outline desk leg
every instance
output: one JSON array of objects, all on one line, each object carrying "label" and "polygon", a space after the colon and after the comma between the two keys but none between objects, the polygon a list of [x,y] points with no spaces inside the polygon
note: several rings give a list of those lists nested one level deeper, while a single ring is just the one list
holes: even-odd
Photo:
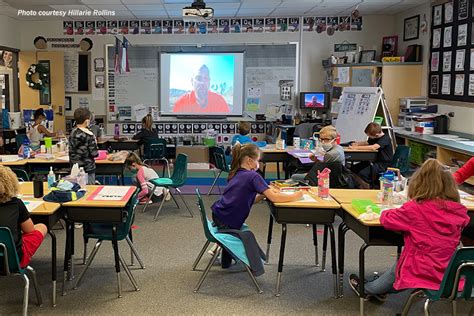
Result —
[{"label": "desk leg", "polygon": [[65,221],[66,227],[66,242],[65,244],[66,246],[64,258],[63,276],[62,295],[66,295],[66,289],[67,276],[69,269],[69,265],[71,253],[71,228],[74,224],[67,220]]},{"label": "desk leg", "polygon": [[332,270],[334,283],[334,297],[338,299],[338,292],[337,271],[336,253],[335,238],[335,234],[334,229],[332,224],[328,225],[325,227],[329,227],[331,246],[331,248]]},{"label": "desk leg", "polygon": [[282,272],[284,256],[285,246],[286,240],[287,226],[286,224],[282,224],[282,231],[281,242],[279,259],[278,268],[277,278],[276,291],[276,296],[279,297],[280,295],[281,276]]},{"label": "desk leg", "polygon": [[346,223],[342,223],[339,225],[338,232],[338,248],[339,258],[338,256],[339,264],[339,298],[343,297],[344,272],[344,267],[345,245],[345,236],[346,232],[350,229],[344,224]]},{"label": "desk leg", "polygon": [[326,225],[324,225],[324,229],[323,244],[323,253],[322,260],[321,271],[326,271],[325,268],[326,261],[327,245],[328,230],[328,226]]},{"label": "desk leg", "polygon": [[70,234],[71,237],[70,242],[70,251],[69,268],[68,272],[69,272],[68,280],[70,281],[74,279],[75,278],[74,271],[74,264],[75,244],[75,223],[71,223]]},{"label": "desk leg", "polygon": [[52,284],[53,288],[52,297],[52,306],[56,308],[56,290],[57,270],[57,240],[54,232],[50,229],[49,231],[48,229],[48,233],[51,237],[52,247]]},{"label": "desk leg", "polygon": [[398,246],[397,247],[397,262],[400,258],[401,253],[402,251],[402,247],[404,247],[400,245]]},{"label": "desk leg", "polygon": [[277,170],[277,179],[280,180],[280,163],[278,162],[276,162]]},{"label": "desk leg", "polygon": [[267,264],[269,263],[270,249],[272,236],[273,224],[273,218],[271,214],[270,213],[269,220],[269,224],[267,240],[266,258],[265,264]]},{"label": "desk leg", "polygon": [[315,265],[318,266],[319,266],[318,248],[317,230],[317,226],[318,225],[314,224],[312,226],[313,243],[315,250]]},{"label": "desk leg", "polygon": [[124,169],[122,169],[121,176],[120,174],[122,186],[124,186],[125,185],[124,180]]},{"label": "desk leg", "polygon": [[115,224],[113,224],[112,227],[112,241],[114,252],[115,262],[115,266],[117,275],[118,289],[118,298],[122,298],[122,291],[120,273],[120,262],[118,245],[117,236],[117,229]]},{"label": "desk leg", "polygon": [[359,295],[360,307],[360,316],[363,316],[365,313],[364,309],[365,297],[365,250],[370,246],[365,243],[361,246],[361,247],[359,251]]}]

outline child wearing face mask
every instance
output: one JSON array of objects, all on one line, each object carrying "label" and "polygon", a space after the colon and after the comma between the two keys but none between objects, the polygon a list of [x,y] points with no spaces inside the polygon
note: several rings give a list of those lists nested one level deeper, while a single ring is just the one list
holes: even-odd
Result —
[{"label": "child wearing face mask", "polygon": [[148,181],[154,179],[159,178],[155,170],[151,168],[144,164],[136,153],[131,152],[126,159],[125,163],[125,167],[133,172],[136,172],[136,183],[141,189],[138,195],[138,199],[140,204],[146,204],[151,194],[152,195],[149,203],[154,203],[160,201],[164,197],[168,200],[170,196],[165,188],[160,187],[156,187],[154,192],[152,192],[154,185]]},{"label": "child wearing face mask", "polygon": [[[288,202],[300,199],[303,193],[299,191],[291,194],[283,194],[278,189],[269,187],[260,174],[255,171],[259,169],[259,161],[261,154],[257,145],[250,143],[242,145],[238,143],[232,148],[232,163],[228,178],[228,183],[220,199],[211,206],[214,224],[219,230],[226,229],[233,229],[240,230],[245,221],[249,215],[252,205],[266,197],[273,202]],[[223,248],[221,264],[224,269],[230,267],[232,256]],[[260,275],[263,271],[263,265],[258,267],[252,266],[252,261],[247,250],[247,255],[251,263],[251,268],[255,275]],[[261,261],[259,257],[254,260],[257,265]]]},{"label": "child wearing face mask", "polygon": [[42,123],[46,118],[45,111],[41,108],[38,109],[33,113],[34,122],[30,129],[28,133],[28,137],[30,141],[30,146],[35,150],[40,147],[40,143],[44,136],[51,137],[56,136],[56,133],[50,133]]},{"label": "child wearing face mask", "polygon": [[78,162],[79,167],[83,167],[85,172],[88,174],[88,184],[93,185],[95,182],[95,172],[96,166],[94,158],[98,156],[98,150],[95,136],[89,128],[91,117],[91,112],[86,108],[77,108],[74,113],[74,118],[77,126],[71,131],[69,138],[69,157],[71,166]]},{"label": "child wearing face mask", "polygon": [[377,156],[372,165],[374,169],[372,172],[370,162],[361,162],[353,166],[351,170],[368,183],[372,182],[371,180],[372,174],[377,175],[382,172],[385,172],[393,160],[393,150],[391,140],[389,136],[383,132],[381,127],[379,124],[372,122],[367,125],[364,132],[370,138],[366,141],[356,142],[352,143],[350,147],[352,148],[364,150],[378,150]]},{"label": "child wearing face mask", "polygon": [[[320,160],[313,154],[310,155],[309,158],[317,163],[317,162],[330,163],[339,163],[345,166],[345,156],[344,151],[342,147],[336,143],[337,133],[336,128],[330,125],[322,128],[319,134],[319,138],[321,145],[324,150],[324,155],[322,161]],[[306,174],[296,173],[291,178],[296,181],[300,181],[305,180]]]}]

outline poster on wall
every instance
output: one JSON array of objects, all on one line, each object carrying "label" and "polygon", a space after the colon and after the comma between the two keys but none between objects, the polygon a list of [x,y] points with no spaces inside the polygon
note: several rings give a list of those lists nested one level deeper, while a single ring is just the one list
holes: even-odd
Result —
[{"label": "poster on wall", "polygon": [[260,33],[264,32],[264,23],[266,21],[262,18],[255,18],[253,21],[253,26],[254,32]]},{"label": "poster on wall", "polygon": [[88,35],[95,35],[96,31],[96,25],[95,21],[85,21],[85,34]]},{"label": "poster on wall", "polygon": [[196,34],[197,32],[197,23],[193,21],[189,22],[187,22],[185,23],[186,33],[191,34]]},{"label": "poster on wall", "polygon": [[153,20],[151,21],[152,25],[152,34],[161,34],[162,32],[162,21],[160,20]]},{"label": "poster on wall", "polygon": [[315,20],[315,29],[317,33],[321,33],[326,31],[326,26],[327,20],[326,22],[326,17],[316,17]]},{"label": "poster on wall", "polygon": [[474,69],[474,49],[473,47],[470,51],[470,70],[473,71]]},{"label": "poster on wall", "polygon": [[464,74],[457,74],[455,78],[455,84],[454,91],[454,95],[461,96],[465,95],[464,94]]},{"label": "poster on wall", "polygon": [[143,34],[151,34],[151,21],[149,20],[143,20],[141,21],[140,22],[140,33]]},{"label": "poster on wall", "polygon": [[452,26],[449,26],[444,29],[443,43],[443,47],[451,47],[452,43]]},{"label": "poster on wall", "polygon": [[432,52],[431,57],[431,71],[433,72],[437,72],[439,68],[439,52]]},{"label": "poster on wall", "polygon": [[265,21],[265,32],[276,32],[277,25],[276,18],[266,18]]},{"label": "poster on wall", "polygon": [[84,33],[84,21],[75,21],[74,24],[75,35],[83,35]]},{"label": "poster on wall", "polygon": [[219,33],[229,33],[230,31],[230,20],[228,19],[219,19]]},{"label": "poster on wall", "polygon": [[116,21],[107,21],[107,26],[108,34],[114,35],[117,34],[118,30],[118,22]]},{"label": "poster on wall", "polygon": [[362,26],[363,20],[362,16],[357,17],[359,18],[353,19],[351,21],[351,30],[356,31],[360,31],[362,30]]},{"label": "poster on wall", "polygon": [[444,4],[444,23],[451,23],[453,20],[453,13],[454,15],[453,9],[453,5],[452,1],[450,1]]},{"label": "poster on wall", "polygon": [[231,33],[241,33],[241,19],[231,19]]},{"label": "poster on wall", "polygon": [[208,23],[206,22],[198,22],[197,25],[197,34],[206,34],[207,32]]},{"label": "poster on wall", "polygon": [[458,26],[457,45],[458,46],[463,46],[467,45],[467,38],[468,24],[463,24]]},{"label": "poster on wall", "polygon": [[449,95],[450,93],[451,75],[449,74],[444,74],[442,78],[442,84],[441,93],[444,95]]},{"label": "poster on wall", "polygon": [[277,31],[280,32],[287,32],[288,30],[288,18],[277,18]]},{"label": "poster on wall", "polygon": [[73,35],[74,33],[74,29],[73,22],[71,21],[63,21],[63,34],[66,35]]},{"label": "poster on wall", "polygon": [[338,30],[341,31],[350,31],[351,29],[351,27],[350,16],[342,16],[340,17],[339,18],[339,23]]},{"label": "poster on wall", "polygon": [[452,52],[450,51],[446,51],[448,52],[443,52],[443,72],[450,72],[451,70],[451,66]]},{"label": "poster on wall", "polygon": [[185,33],[184,22],[183,20],[174,20],[173,23],[173,33],[176,34],[183,34]]},{"label": "poster on wall", "polygon": [[458,71],[463,71],[464,69],[465,54],[465,50],[458,50],[456,51],[455,64],[455,70]]},{"label": "poster on wall", "polygon": [[433,34],[432,47],[435,48],[440,48],[441,38],[441,29],[439,28],[433,30]]},{"label": "poster on wall", "polygon": [[458,0],[458,20],[462,20],[468,18],[468,11],[469,1],[467,0]]},{"label": "poster on wall", "polygon": [[303,20],[303,31],[309,32],[313,32],[315,27],[315,21],[314,17],[304,17]]},{"label": "poster on wall", "polygon": [[98,32],[97,34],[104,35],[108,34],[107,33],[107,30],[106,21],[97,21],[96,24]]},{"label": "poster on wall", "polygon": [[442,21],[442,5],[438,5],[433,8],[433,26],[437,26],[441,25]]},{"label": "poster on wall", "polygon": [[242,19],[242,32],[245,33],[253,32],[253,19]]},{"label": "poster on wall", "polygon": [[132,34],[139,34],[140,30],[140,22],[137,20],[131,20],[129,23],[129,33]]},{"label": "poster on wall", "polygon": [[474,96],[474,74],[470,74],[469,76],[469,80],[468,95],[470,96]]},{"label": "poster on wall", "polygon": [[299,18],[289,18],[288,22],[289,24],[289,31],[292,32],[298,32],[299,30],[300,24],[299,26],[300,20]]},{"label": "poster on wall", "polygon": [[173,20],[164,20],[162,21],[163,25],[163,31],[162,29],[163,34],[172,34],[173,32]]},{"label": "poster on wall", "polygon": [[118,22],[118,30],[119,34],[124,34],[122,35],[129,34],[129,21],[121,20],[119,21]]},{"label": "poster on wall", "polygon": [[439,76],[437,75],[432,75],[430,81],[430,93],[433,95],[437,95],[439,92]]},{"label": "poster on wall", "polygon": [[207,23],[207,33],[212,34],[217,34],[219,32],[218,27],[218,21],[216,20],[212,20]]}]

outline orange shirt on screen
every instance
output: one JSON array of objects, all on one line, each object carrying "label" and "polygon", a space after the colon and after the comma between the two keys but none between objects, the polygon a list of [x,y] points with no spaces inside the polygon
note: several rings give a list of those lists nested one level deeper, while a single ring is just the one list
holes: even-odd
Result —
[{"label": "orange shirt on screen", "polygon": [[185,94],[178,99],[175,104],[173,108],[173,113],[229,113],[230,110],[228,105],[224,98],[220,95],[216,93],[209,91],[208,94],[208,104],[205,108],[201,108],[197,103],[196,98],[194,91],[192,91]]}]

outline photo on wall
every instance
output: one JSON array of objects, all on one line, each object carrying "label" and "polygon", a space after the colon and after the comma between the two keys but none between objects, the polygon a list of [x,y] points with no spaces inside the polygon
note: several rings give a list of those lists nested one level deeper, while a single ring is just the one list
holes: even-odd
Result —
[{"label": "photo on wall", "polygon": [[433,26],[437,26],[441,25],[442,21],[442,5],[438,5],[433,7]]},{"label": "photo on wall", "polygon": [[162,32],[162,21],[160,20],[153,20],[151,21],[152,25],[152,34],[161,34]]},{"label": "photo on wall", "polygon": [[218,24],[219,22],[219,33],[230,33],[230,20],[228,19],[219,19]]},{"label": "photo on wall", "polygon": [[83,35],[84,33],[84,21],[75,21],[74,24],[74,30],[75,30],[74,34],[77,35]]},{"label": "photo on wall", "polygon": [[463,25],[458,25],[457,44],[457,46],[463,46],[467,45],[467,38],[468,24],[461,24]]},{"label": "photo on wall", "polygon": [[119,20],[118,23],[118,30],[119,34],[126,35],[124,34],[129,34],[129,21],[127,20]]},{"label": "photo on wall", "polygon": [[195,21],[191,21],[189,22],[185,22],[186,33],[189,34],[196,34],[197,32],[197,23]]},{"label": "photo on wall", "polygon": [[276,18],[266,18],[265,21],[265,32],[276,32],[277,28],[277,23]]},{"label": "photo on wall", "polygon": [[464,70],[465,58],[465,51],[463,48],[462,50],[458,50],[456,51],[455,64],[455,71],[462,71]]},{"label": "photo on wall", "polygon": [[438,29],[434,29],[433,31],[432,48],[440,48],[441,40],[441,30],[439,27]]},{"label": "photo on wall", "polygon": [[141,21],[140,22],[140,27],[141,25],[140,32],[142,34],[151,34],[151,21],[149,20],[143,20]]},{"label": "photo on wall", "polygon": [[443,39],[443,47],[451,47],[452,45],[452,26],[449,26],[444,28]]},{"label": "photo on wall", "polygon": [[445,51],[447,52],[443,52],[443,72],[449,72],[451,71],[451,67],[452,53],[451,51]]},{"label": "photo on wall", "polygon": [[140,21],[136,20],[131,20],[129,23],[129,33],[132,34],[139,34],[140,30]]},{"label": "photo on wall", "polygon": [[453,14],[454,16],[453,7],[453,3],[454,2],[450,1],[444,4],[444,23],[451,23],[453,20]]},{"label": "photo on wall", "polygon": [[433,95],[437,95],[439,92],[439,76],[437,75],[433,75],[431,76],[430,85],[430,93]]},{"label": "photo on wall", "polygon": [[432,72],[437,72],[439,69],[439,52],[432,52],[431,57],[431,66],[430,68]]},{"label": "photo on wall", "polygon": [[98,32],[99,33],[95,32],[98,34],[102,35],[106,35],[107,33],[107,28],[106,21],[97,21],[96,24]]},{"label": "photo on wall", "polygon": [[326,31],[327,24],[326,17],[316,17],[315,20],[315,29],[317,33],[321,33]]},{"label": "photo on wall", "polygon": [[242,24],[241,19],[237,19],[233,18],[235,19],[231,19],[230,25],[231,29],[231,33],[241,33],[241,28]]},{"label": "photo on wall", "polygon": [[245,33],[253,32],[253,19],[242,19],[242,32]]},{"label": "photo on wall", "polygon": [[299,30],[300,24],[300,19],[298,18],[289,18],[289,31],[292,32],[298,32]]},{"label": "photo on wall", "polygon": [[442,83],[441,94],[446,95],[447,95],[451,94],[451,75],[449,74],[444,74],[442,78]]},{"label": "photo on wall", "polygon": [[88,35],[95,35],[96,31],[96,25],[95,21],[85,21],[85,34]]},{"label": "photo on wall", "polygon": [[207,23],[207,33],[212,34],[217,34],[218,32],[218,21],[216,20],[212,20]]},{"label": "photo on wall", "polygon": [[464,74],[456,74],[455,80],[454,95],[459,96],[463,96],[464,94]]},{"label": "photo on wall", "polygon": [[162,21],[163,25],[163,34],[173,34],[173,20],[164,20]]},{"label": "photo on wall", "polygon": [[458,5],[458,20],[462,20],[468,18],[469,0],[459,0],[457,1]]},{"label": "photo on wall", "polygon": [[174,20],[173,23],[173,34],[183,34],[185,33],[184,22],[183,20]]},{"label": "photo on wall", "polygon": [[264,25],[265,19],[261,18],[255,18],[253,21],[253,26],[254,32],[260,33],[264,32],[264,28],[265,24]]},{"label": "photo on wall", "polygon": [[288,30],[288,18],[277,18],[277,31],[280,32],[287,32]]},{"label": "photo on wall", "polygon": [[117,34],[118,32],[118,22],[116,21],[107,21],[107,33],[113,35]]},{"label": "photo on wall", "polygon": [[66,35],[73,35],[74,33],[74,28],[73,21],[63,21],[63,34]]},{"label": "photo on wall", "polygon": [[315,21],[314,17],[304,17],[303,20],[303,31],[309,32],[313,32],[315,28]]}]

